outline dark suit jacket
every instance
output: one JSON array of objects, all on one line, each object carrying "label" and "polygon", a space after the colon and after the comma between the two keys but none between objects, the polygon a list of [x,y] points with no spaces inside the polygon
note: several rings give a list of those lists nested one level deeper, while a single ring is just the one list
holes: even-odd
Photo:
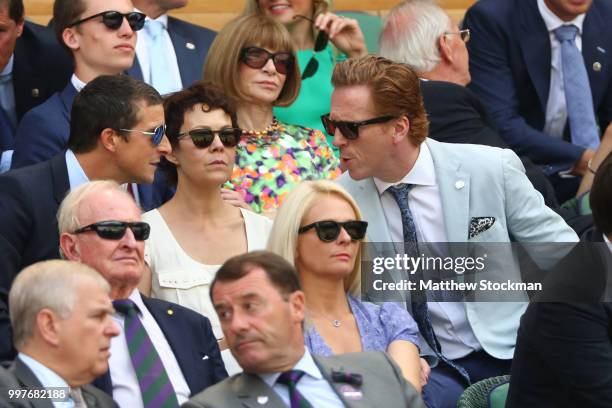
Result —
[{"label": "dark suit jacket", "polygon": [[[442,142],[453,143],[460,143],[479,144],[503,148],[509,148],[499,135],[496,128],[479,99],[474,93],[465,87],[457,84],[441,81],[421,81],[421,91],[430,124],[429,129],[429,137]],[[520,157],[525,168],[527,176],[533,185],[543,196],[547,205],[552,208],[559,207],[553,187],[539,167],[526,157]]]},{"label": "dark suit jacket", "polygon": [[[536,163],[550,165],[544,170],[548,175],[571,167],[580,157],[584,149],[562,140],[544,134],[545,115],[550,83],[551,49],[549,35],[537,7],[537,0],[481,0],[473,5],[466,13],[464,25],[472,31],[471,40],[468,44],[472,80],[470,87],[480,98],[491,114],[504,140],[520,155],[526,155]],[[612,4],[605,0],[594,0],[584,20],[582,39],[582,51],[590,82],[595,110],[603,131],[612,118],[612,25],[608,24],[612,17]],[[598,72],[592,67],[596,61],[602,65]]]},{"label": "dark suit jacket", "polygon": [[[212,30],[189,23],[170,16],[168,18],[168,32],[174,47],[182,83],[183,87],[187,87],[197,81],[202,79],[202,72],[205,59],[211,44],[215,37],[216,33]],[[142,80],[143,76],[140,65],[136,57],[133,66],[127,72],[129,75]]]},{"label": "dark suit jacket", "polygon": [[[143,302],[155,319],[165,336],[175,356],[192,394],[193,395],[226,378],[228,375],[221,357],[220,351],[209,320],[204,316],[192,310],[170,302],[146,297],[142,295]],[[97,378],[92,384],[112,396],[112,383],[109,371],[106,375]]]},{"label": "dark suit jacket", "polygon": [[[94,387],[90,385],[85,385],[81,387],[84,400],[89,408],[118,408],[118,405],[107,395]],[[23,388],[42,388],[42,385],[32,371],[18,357],[12,366],[9,370],[14,376],[19,384]],[[53,408],[54,406],[51,400],[42,399],[28,401],[30,405],[24,405],[34,408]]]},{"label": "dark suit jacket", "polygon": [[[324,377],[330,384],[342,402],[348,407],[381,407],[390,408],[397,407],[424,408],[425,406],[418,393],[404,378],[396,364],[384,352],[366,352],[362,353],[350,353],[328,357],[312,356]],[[232,408],[255,407],[281,408],[286,407],[279,396],[258,376],[254,374],[242,373],[237,374],[197,395],[184,404],[183,408],[211,408],[215,407]],[[354,385],[351,391],[360,390],[363,397],[354,399],[345,397],[343,391],[346,386],[345,382],[340,382],[332,380],[332,371],[349,372],[363,375],[363,384],[359,387]],[[266,397],[267,405],[262,405],[260,401],[262,397]]]},{"label": "dark suit jacket", "polygon": [[612,407],[612,303],[601,301],[609,278],[612,255],[604,244],[583,244],[577,246],[560,268],[554,269],[544,282],[544,290],[535,302],[531,303],[521,320],[512,367],[507,407]]},{"label": "dark suit jacket", "polygon": [[52,31],[45,27],[26,20],[22,35],[17,40],[14,52],[13,81],[18,122],[27,111],[47,100],[52,94],[63,89],[68,82],[73,70],[72,59],[70,55],[57,41]]}]

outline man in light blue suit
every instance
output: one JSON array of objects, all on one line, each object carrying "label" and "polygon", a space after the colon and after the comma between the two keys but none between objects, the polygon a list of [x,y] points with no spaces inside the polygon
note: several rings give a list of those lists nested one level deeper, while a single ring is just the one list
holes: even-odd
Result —
[{"label": "man in light blue suit", "polygon": [[138,35],[134,65],[127,71],[129,75],[139,78],[152,85],[162,94],[179,90],[189,86],[202,78],[203,65],[210,46],[216,35],[215,31],[189,23],[168,15],[168,11],[187,6],[188,0],[133,0],[135,8],[147,15],[144,29]]},{"label": "man in light blue suit", "polygon": [[[419,79],[412,69],[381,57],[369,56],[361,59],[344,61],[336,66],[332,80],[335,89],[332,96],[331,113],[323,119],[329,133],[334,134],[333,144],[340,149],[341,164],[347,171],[338,180],[355,198],[369,224],[368,238],[374,242],[409,242],[412,235],[412,242],[576,242],[578,238],[559,216],[544,205],[543,198],[531,185],[517,156],[509,150],[484,146],[448,144],[428,139],[428,123],[420,93]],[[482,303],[434,302],[428,301],[421,320],[413,304],[413,313],[425,340],[422,353],[440,362],[433,369],[423,395],[429,406],[444,407],[455,406],[457,398],[466,386],[484,378],[508,373],[520,318],[525,309],[524,302]],[[510,265],[503,264],[504,272],[518,274],[517,260],[509,254]],[[540,257],[545,266],[554,260]],[[427,327],[434,330],[431,335],[424,333]],[[536,259],[539,254],[529,253]]]}]

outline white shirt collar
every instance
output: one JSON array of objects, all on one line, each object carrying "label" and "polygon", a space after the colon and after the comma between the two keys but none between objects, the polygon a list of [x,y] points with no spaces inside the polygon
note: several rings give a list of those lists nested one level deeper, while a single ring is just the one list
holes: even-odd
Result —
[{"label": "white shirt collar", "polygon": [[52,387],[69,387],[68,383],[55,372],[31,357],[21,352],[18,354],[18,358],[29,368],[30,368],[43,387],[47,388]]},{"label": "white shirt collar", "polygon": [[563,25],[575,25],[578,29],[578,34],[582,36],[583,21],[584,23],[585,13],[579,15],[573,20],[567,22],[562,20],[555,14],[550,10],[543,0],[538,0],[538,8],[541,15],[543,19],[548,31],[551,32]]},{"label": "white shirt collar", "polygon": [[77,159],[74,153],[69,149],[65,152],[65,159],[67,168],[69,184],[71,190],[77,187],[90,181]]},{"label": "white shirt collar", "polygon": [[73,73],[73,74],[71,78],[71,83],[77,91],[78,92],[80,92],[86,85],[86,83],[81,80]]},{"label": "white shirt collar", "polygon": [[[323,379],[323,375],[314,361],[311,354],[307,348],[305,348],[305,352],[301,359],[299,360],[293,368],[295,370],[299,370],[304,371],[308,375],[318,380]],[[272,388],[281,374],[280,372],[278,373],[272,373],[258,374],[261,379],[265,382]]]},{"label": "white shirt collar", "polygon": [[0,72],[0,76],[11,75],[13,70],[14,58],[14,54],[12,54],[9,60],[4,69]]},{"label": "white shirt collar", "polygon": [[402,183],[404,183],[425,186],[432,186],[436,185],[436,180],[435,169],[432,157],[427,144],[424,142],[420,144],[420,149],[419,154],[415,163],[411,170],[400,181],[393,183],[385,182],[377,178],[373,178],[374,182],[379,193],[380,196],[390,187]]}]

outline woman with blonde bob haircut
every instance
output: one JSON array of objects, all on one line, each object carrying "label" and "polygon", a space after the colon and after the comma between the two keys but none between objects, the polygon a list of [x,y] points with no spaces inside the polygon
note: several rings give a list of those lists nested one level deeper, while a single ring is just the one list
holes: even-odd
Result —
[{"label": "woman with blonde bob haircut", "polygon": [[283,25],[259,15],[236,18],[226,25],[217,35],[208,53],[204,69],[204,79],[213,82],[222,87],[229,96],[236,101],[238,126],[244,130],[237,148],[236,163],[230,182],[230,187],[242,193],[246,202],[257,212],[274,212],[288,192],[301,181],[334,178],[339,175],[338,162],[327,144],[325,137],[320,131],[278,121],[273,115],[273,106],[286,106],[292,103],[299,92],[300,76],[289,34]]},{"label": "woman with blonde bob haircut", "polygon": [[360,281],[361,242],[365,237],[367,226],[355,201],[341,186],[329,181],[302,182],[287,196],[277,214],[268,242],[268,250],[278,254],[296,267],[306,299],[307,315],[305,334],[305,344],[314,355],[330,355],[373,350],[388,352],[401,369],[406,379],[420,392],[422,386],[417,325],[408,312],[397,304],[389,302],[380,305],[359,301]]}]

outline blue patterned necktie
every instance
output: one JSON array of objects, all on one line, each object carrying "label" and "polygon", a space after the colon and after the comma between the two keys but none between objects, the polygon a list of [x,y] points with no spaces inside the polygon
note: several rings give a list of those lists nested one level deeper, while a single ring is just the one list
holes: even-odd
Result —
[{"label": "blue patterned necktie", "polygon": [[149,50],[150,70],[151,76],[150,80],[153,87],[162,95],[164,95],[178,90],[173,83],[168,62],[169,54],[166,49],[163,33],[165,28],[162,22],[154,20],[147,19],[145,23],[145,27],[151,39]]},{"label": "blue patterned necktie", "polygon": [[[441,348],[434,331],[428,312],[427,297],[425,291],[417,290],[411,294],[411,306],[414,318],[423,337],[438,358],[453,368],[470,384],[469,375],[465,369],[447,358],[441,352]],[[407,255],[411,257],[418,257],[418,243],[415,223],[409,206],[408,197],[410,191],[415,185],[402,183],[397,185],[389,187],[388,191],[392,194],[398,205],[401,213],[403,230],[404,246]],[[415,276],[418,288],[419,282],[423,280],[423,273],[420,268],[415,271]]]},{"label": "blue patterned necktie", "polygon": [[563,25],[553,31],[556,37],[561,44],[561,53],[564,90],[571,134],[572,143],[583,148],[596,149],[600,142],[594,111],[591,91],[583,57],[575,44],[575,38],[579,29],[574,25]]},{"label": "blue patterned necktie", "polygon": [[118,312],[125,316],[124,330],[129,352],[142,394],[144,408],[178,408],[178,401],[175,392],[160,358],[138,315],[138,308],[132,300],[128,299],[113,300],[113,305]]},{"label": "blue patterned necktie", "polygon": [[287,386],[289,390],[290,408],[312,408],[312,405],[306,399],[297,389],[297,382],[301,379],[305,372],[300,370],[290,370],[282,373],[278,378],[277,383],[283,384]]}]

